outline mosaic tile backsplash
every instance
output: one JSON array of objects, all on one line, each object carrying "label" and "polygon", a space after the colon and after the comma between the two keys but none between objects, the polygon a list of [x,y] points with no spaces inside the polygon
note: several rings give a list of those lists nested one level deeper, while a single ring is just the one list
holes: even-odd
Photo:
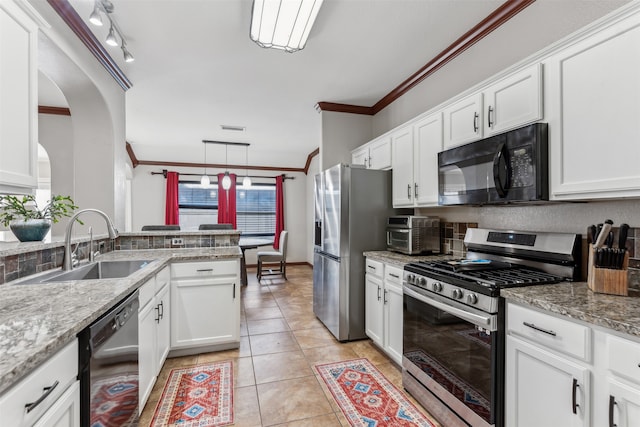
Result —
[{"label": "mosaic tile backsplash", "polygon": [[466,251],[464,245],[464,238],[468,227],[469,228],[478,228],[478,223],[447,222],[440,221],[440,225],[442,249],[443,254],[451,255],[456,258],[464,258],[466,255]]}]

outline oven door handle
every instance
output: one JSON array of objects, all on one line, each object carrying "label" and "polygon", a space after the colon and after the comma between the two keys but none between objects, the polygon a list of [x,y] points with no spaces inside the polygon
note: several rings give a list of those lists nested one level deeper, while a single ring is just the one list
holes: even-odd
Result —
[{"label": "oven door handle", "polygon": [[496,331],[495,316],[493,315],[481,315],[461,309],[446,303],[442,302],[424,294],[417,292],[405,285],[404,288],[404,294],[423,302],[443,311],[453,315],[478,326],[483,327],[491,331]]}]

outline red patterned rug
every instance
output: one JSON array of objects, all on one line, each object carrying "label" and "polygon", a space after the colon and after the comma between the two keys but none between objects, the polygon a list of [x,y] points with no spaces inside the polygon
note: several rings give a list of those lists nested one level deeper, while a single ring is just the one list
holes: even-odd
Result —
[{"label": "red patterned rug", "polygon": [[228,425],[234,423],[233,400],[233,366],[231,361],[225,361],[216,363],[172,369],[153,417],[150,427],[168,427],[172,426],[189,427],[208,427]]},{"label": "red patterned rug", "polygon": [[113,427],[117,426],[128,427],[134,427],[138,426],[138,392],[139,388],[138,375],[132,374],[125,374],[101,379],[94,382],[91,388],[91,418],[90,422],[92,427]]},{"label": "red patterned rug", "polygon": [[368,360],[363,358],[353,360],[314,366],[326,384],[351,426],[399,427],[408,426],[435,427],[407,398],[404,394],[389,382]]}]

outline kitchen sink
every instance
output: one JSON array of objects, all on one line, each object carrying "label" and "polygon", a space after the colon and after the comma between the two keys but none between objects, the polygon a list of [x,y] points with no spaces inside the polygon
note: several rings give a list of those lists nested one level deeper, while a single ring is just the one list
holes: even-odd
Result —
[{"label": "kitchen sink", "polygon": [[47,283],[80,280],[86,280],[123,278],[127,277],[150,264],[154,260],[115,260],[111,261],[99,261],[80,266],[68,271],[54,271],[39,277],[33,280],[27,280],[22,284]]}]

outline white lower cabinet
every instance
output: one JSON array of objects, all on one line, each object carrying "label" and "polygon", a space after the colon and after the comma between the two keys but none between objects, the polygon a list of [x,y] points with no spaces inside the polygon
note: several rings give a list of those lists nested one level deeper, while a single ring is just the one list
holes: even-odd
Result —
[{"label": "white lower cabinet", "polygon": [[139,295],[140,305],[138,317],[139,353],[139,410],[141,414],[146,403],[169,351],[168,334],[170,324],[169,309],[170,305],[169,294],[170,282],[169,267],[166,267],[139,288]]},{"label": "white lower cabinet", "polygon": [[403,303],[402,280],[402,269],[373,260],[367,258],[366,263],[365,288],[365,333],[396,363],[401,364],[402,358],[402,315]]},{"label": "white lower cabinet", "polygon": [[36,368],[31,373],[0,395],[0,425],[15,427],[80,427],[79,388],[79,383],[77,379],[78,369],[78,343],[76,339]]},{"label": "white lower cabinet", "polygon": [[507,307],[506,374],[506,427],[547,426],[596,426],[623,427],[640,426],[640,339],[562,316],[508,302]]},{"label": "white lower cabinet", "polygon": [[199,262],[175,263],[171,265],[171,350],[194,348],[239,342],[240,326],[240,302],[239,259],[230,260]]}]

